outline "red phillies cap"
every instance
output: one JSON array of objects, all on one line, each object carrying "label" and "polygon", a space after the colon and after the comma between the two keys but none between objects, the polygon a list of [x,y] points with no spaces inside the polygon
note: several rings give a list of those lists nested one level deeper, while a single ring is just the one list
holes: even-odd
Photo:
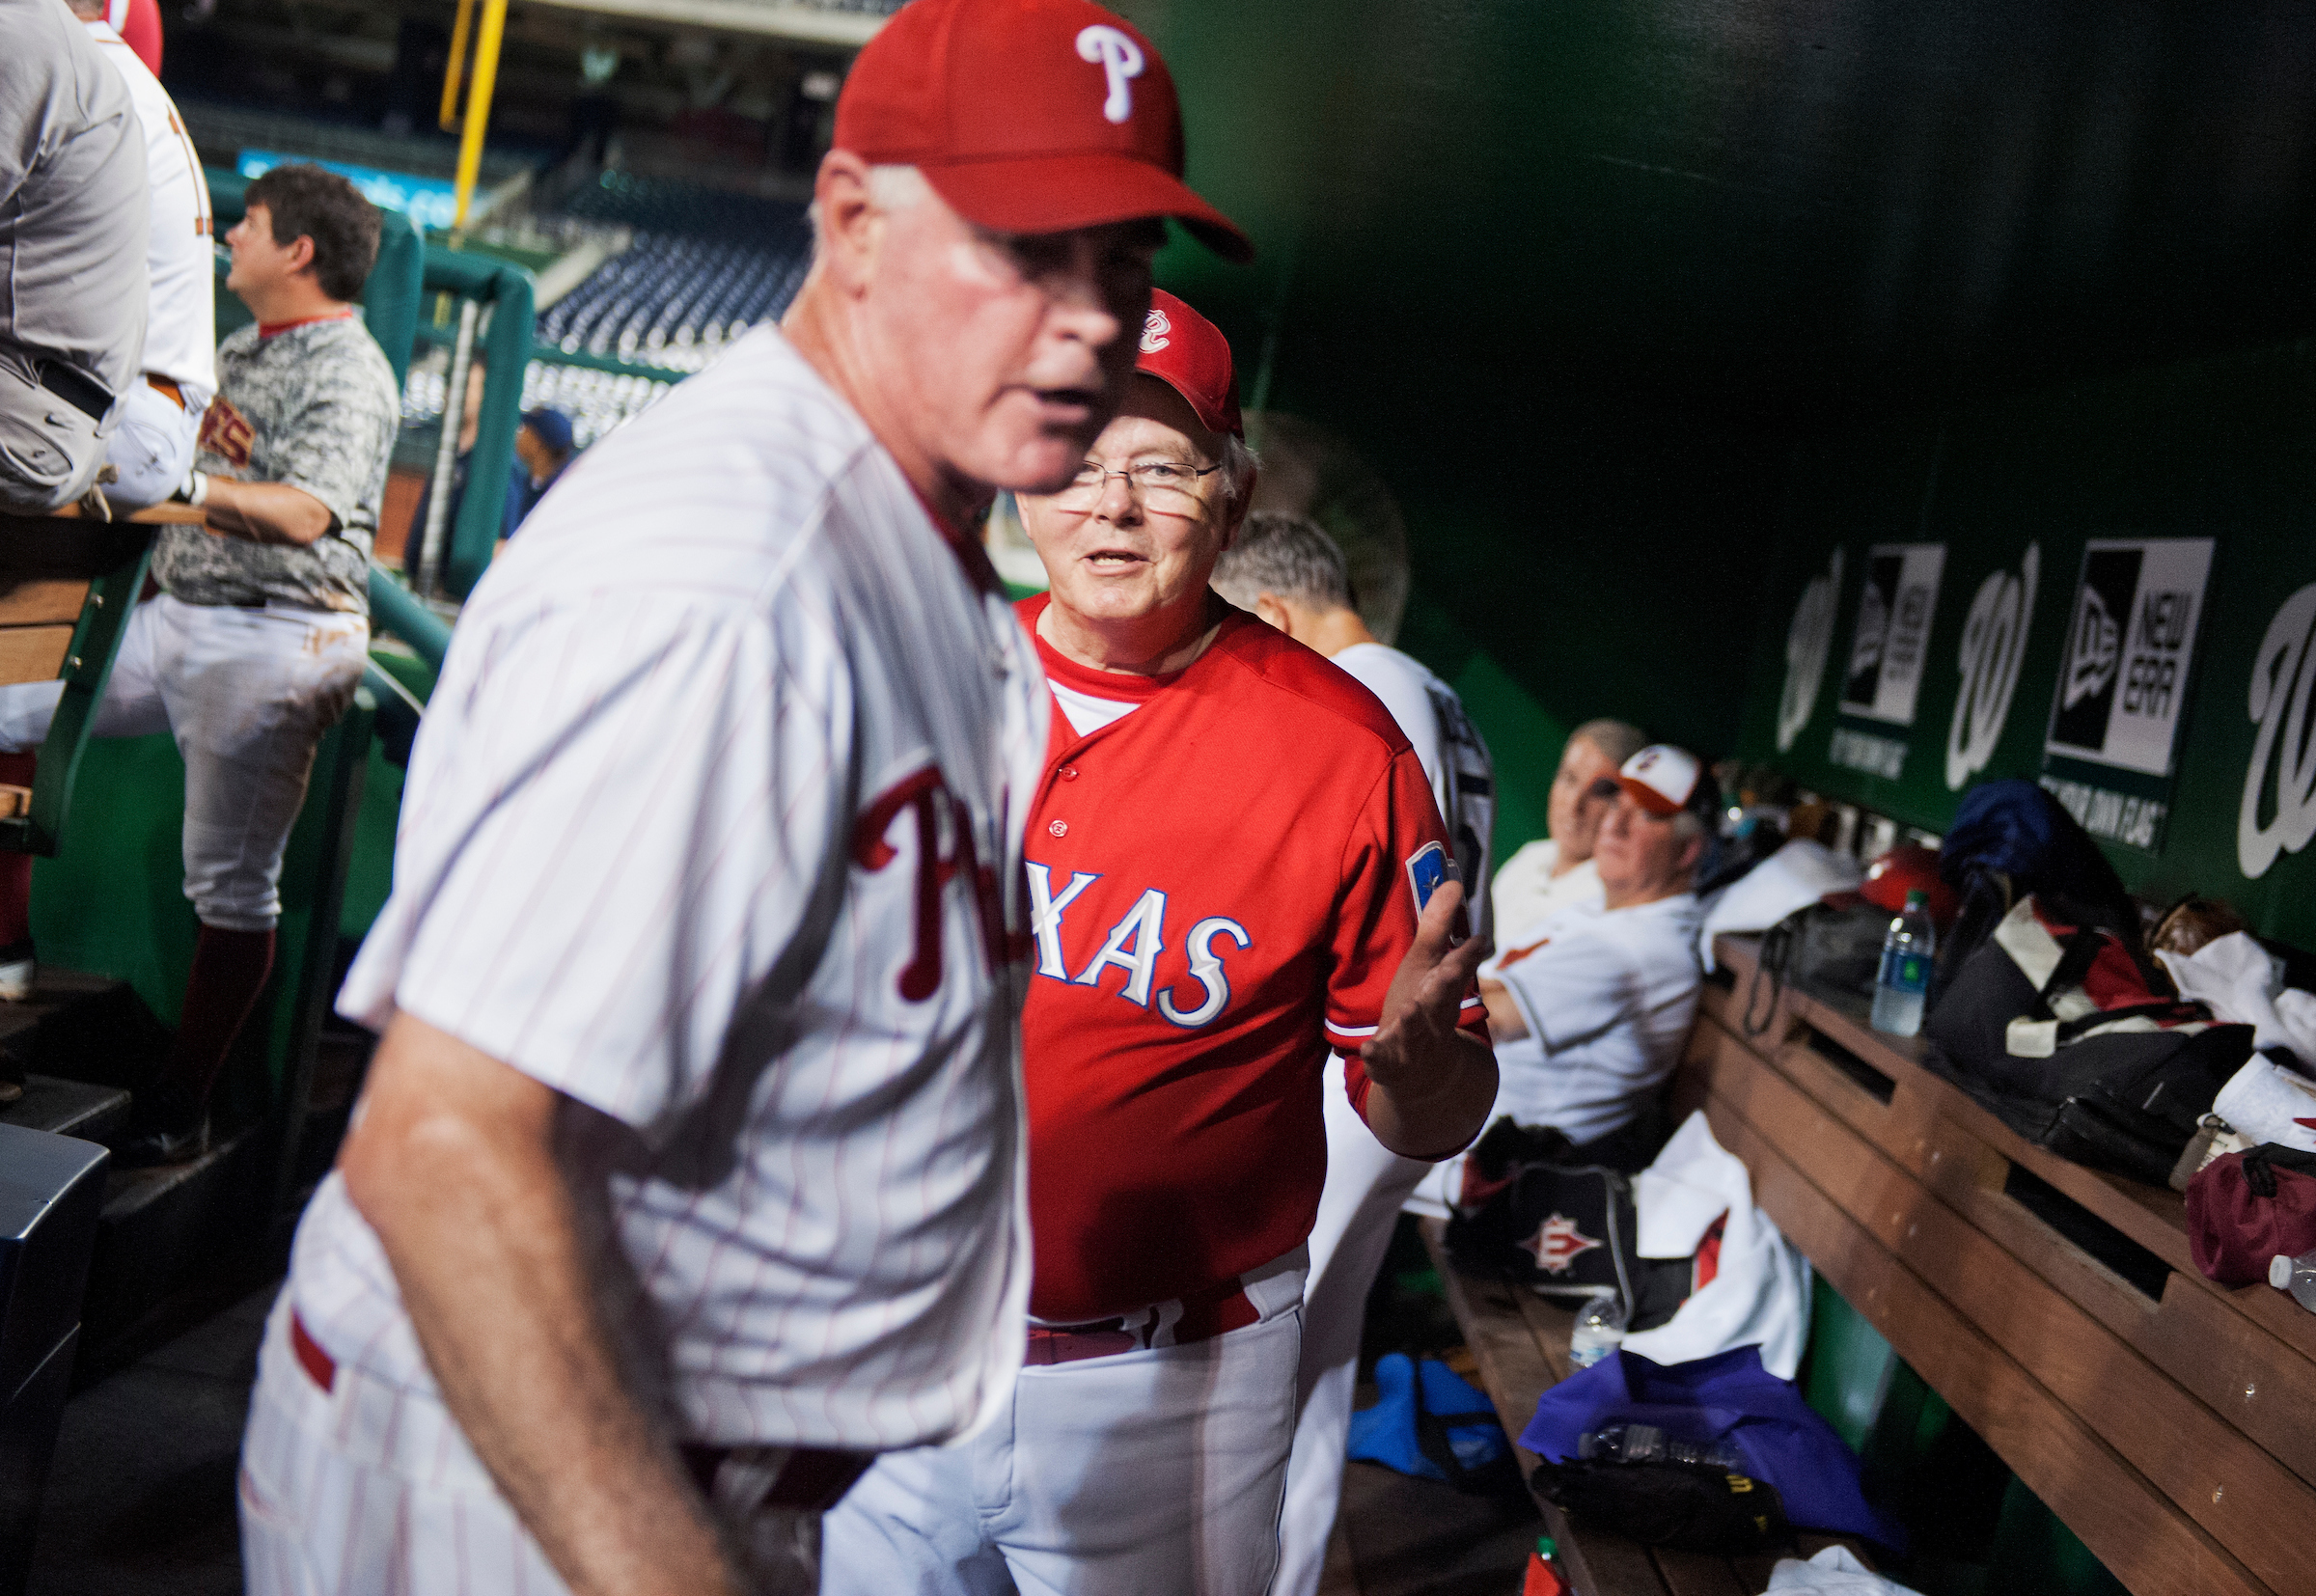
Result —
[{"label": "red phillies cap", "polygon": [[1227,261],[1252,260],[1252,246],[1236,227],[1183,183],[1184,143],[1176,93],[1162,57],[1130,23],[1087,0],[913,0],[895,14],[857,57],[838,102],[833,144],[875,164],[914,164],[956,211],[981,226],[1007,233],[1050,233],[1147,217],[1173,216]]},{"label": "red phillies cap", "polygon": [[1230,348],[1222,332],[1184,301],[1163,289],[1153,289],[1140,343],[1136,371],[1162,379],[1180,394],[1208,430],[1245,437]]}]

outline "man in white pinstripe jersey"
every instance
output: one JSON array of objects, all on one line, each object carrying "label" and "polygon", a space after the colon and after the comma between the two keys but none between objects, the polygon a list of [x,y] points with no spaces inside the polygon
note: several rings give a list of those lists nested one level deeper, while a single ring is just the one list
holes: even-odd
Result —
[{"label": "man in white pinstripe jersey", "polygon": [[1239,258],[1244,238],[1182,184],[1180,122],[1171,79],[1147,41],[1086,0],[915,0],[858,58],[816,184],[818,256],[782,335],[763,329],[584,458],[472,596],[416,748],[403,808],[394,894],[348,979],[341,1008],[386,1032],[339,1166],[305,1216],[262,1355],[240,1487],[248,1587],[258,1593],[806,1591],[816,1582],[818,1515],[876,1452],[967,1435],[1006,1403],[1023,1353],[1027,1276],[1018,1062],[1020,833],[1049,725],[1041,672],[968,530],[995,486],[1054,490],[1072,476],[1124,391],[1166,215]]}]

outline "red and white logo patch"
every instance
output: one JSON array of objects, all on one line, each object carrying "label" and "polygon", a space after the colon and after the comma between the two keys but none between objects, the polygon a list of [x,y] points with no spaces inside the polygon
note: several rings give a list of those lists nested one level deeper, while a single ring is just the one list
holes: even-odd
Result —
[{"label": "red and white logo patch", "polygon": [[1532,1254],[1539,1269],[1551,1275],[1564,1275],[1582,1253],[1604,1245],[1600,1240],[1585,1236],[1575,1221],[1556,1212],[1542,1225],[1534,1237],[1517,1244]]},{"label": "red and white logo patch", "polygon": [[214,397],[204,415],[199,434],[199,447],[221,456],[236,469],[244,469],[249,465],[255,434],[252,426],[221,393]]}]

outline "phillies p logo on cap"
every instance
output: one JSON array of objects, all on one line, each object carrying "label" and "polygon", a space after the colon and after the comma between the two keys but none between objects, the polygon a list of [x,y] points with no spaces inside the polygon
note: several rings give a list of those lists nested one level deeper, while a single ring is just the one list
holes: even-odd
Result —
[{"label": "phillies p logo on cap", "polygon": [[1147,218],[1173,217],[1226,260],[1251,260],[1252,248],[1239,229],[1183,182],[1184,142],[1175,85],[1156,49],[1125,20],[1088,0],[913,0],[895,14],[858,56],[839,98],[834,145],[874,164],[915,165],[951,207],[981,227],[1007,233],[1046,234]]},{"label": "phillies p logo on cap", "polygon": [[1131,81],[1142,73],[1146,60],[1138,42],[1119,29],[1102,23],[1086,27],[1077,35],[1077,51],[1086,61],[1101,63],[1107,74],[1108,90],[1103,105],[1103,116],[1114,124],[1127,122],[1132,110]]}]

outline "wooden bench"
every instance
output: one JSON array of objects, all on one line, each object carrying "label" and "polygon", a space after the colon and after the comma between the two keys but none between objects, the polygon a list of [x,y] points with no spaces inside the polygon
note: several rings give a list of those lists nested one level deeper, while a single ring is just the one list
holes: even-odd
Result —
[{"label": "wooden bench", "polygon": [[[1448,1258],[1441,1221],[1424,1220],[1420,1229],[1505,1433],[1516,1438],[1530,1421],[1541,1393],[1566,1376],[1574,1311],[1524,1288],[1462,1273]],[[1581,1596],[1760,1596],[1778,1555],[1718,1556],[1655,1548],[1578,1523],[1540,1496],[1535,1500],[1558,1546],[1560,1562]],[[1799,1555],[1806,1556],[1838,1538],[1803,1533]],[[1524,1479],[1541,1460],[1515,1443],[1514,1451]],[[1867,1556],[1855,1541],[1844,1543]]]},{"label": "wooden bench", "polygon": [[0,849],[47,855],[56,853],[79,765],[129,615],[138,599],[157,525],[203,523],[200,509],[166,504],[110,522],[81,517],[74,511],[40,517],[0,513],[0,685],[63,679],[63,696],[41,752],[37,777],[31,788],[0,786]]},{"label": "wooden bench", "polygon": [[1745,1021],[1756,942],[1723,937],[1716,949],[1734,985],[1708,985],[1671,1096],[1678,1114],[1703,1107],[1718,1140],[1748,1164],[1757,1201],[1826,1278],[2122,1582],[2140,1596],[2296,1596],[2316,1586],[2316,1317],[2266,1285],[2222,1289],[2192,1267],[2179,1195],[2074,1165],[2030,1144],[1920,1061],[1921,1044],[1871,1032],[1863,1000],[1787,989]]}]

